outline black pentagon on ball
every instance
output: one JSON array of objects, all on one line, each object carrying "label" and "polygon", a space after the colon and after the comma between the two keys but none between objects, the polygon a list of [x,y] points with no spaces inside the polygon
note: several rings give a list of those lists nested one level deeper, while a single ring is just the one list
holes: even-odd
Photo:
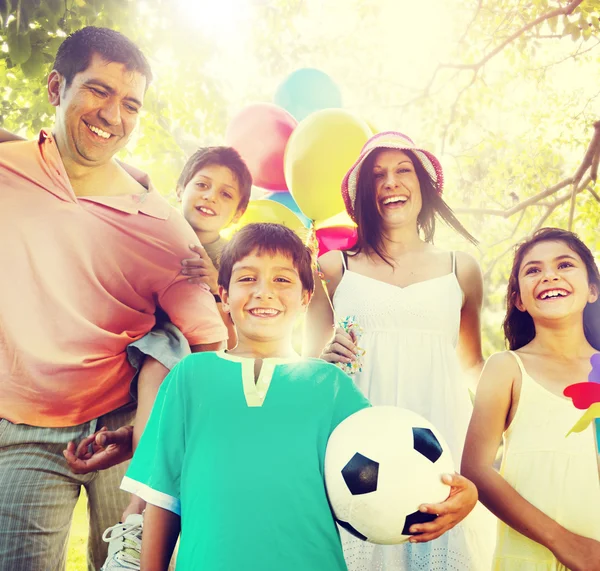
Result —
[{"label": "black pentagon on ball", "polygon": [[426,523],[433,521],[438,516],[435,514],[429,514],[417,511],[406,517],[404,526],[402,532],[403,535],[414,535],[409,532],[409,530],[412,525]]},{"label": "black pentagon on ball", "polygon": [[364,541],[367,541],[367,537],[362,534],[355,529],[352,525],[347,522],[342,521],[338,519],[338,524],[345,529],[350,533],[356,537]]},{"label": "black pentagon on ball", "polygon": [[434,463],[439,459],[443,452],[441,445],[432,431],[428,428],[413,427],[413,441],[414,449]]},{"label": "black pentagon on ball", "polygon": [[352,495],[358,495],[370,493],[377,490],[379,463],[368,458],[357,452],[348,463],[344,467],[341,472],[348,488]]}]

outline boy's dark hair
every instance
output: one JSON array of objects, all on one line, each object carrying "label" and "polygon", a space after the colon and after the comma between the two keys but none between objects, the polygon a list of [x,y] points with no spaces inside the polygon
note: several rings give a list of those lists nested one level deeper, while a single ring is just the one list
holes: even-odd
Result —
[{"label": "boy's dark hair", "polygon": [[134,43],[121,33],[107,28],[101,28],[90,26],[81,29],[68,36],[58,49],[53,68],[65,78],[67,89],[71,84],[73,79],[76,74],[86,70],[89,66],[93,55],[97,54],[108,62],[114,62],[124,64],[127,70],[139,72],[146,77],[146,90],[152,80],[152,73],[149,63],[141,51]]},{"label": "boy's dark hair", "polygon": [[313,258],[310,250],[294,232],[283,225],[271,223],[252,223],[243,227],[236,233],[222,251],[218,279],[218,284],[228,290],[234,264],[256,251],[260,255],[265,253],[269,255],[281,254],[292,258],[294,266],[297,270],[304,290],[310,293],[314,292]]},{"label": "boy's dark hair", "polygon": [[[510,350],[516,350],[526,345],[535,338],[535,325],[530,314],[519,310],[516,306],[516,298],[520,293],[518,277],[524,257],[537,243],[549,241],[557,241],[565,243],[571,250],[578,254],[586,266],[588,277],[588,284],[594,284],[600,294],[600,274],[591,251],[574,233],[557,228],[542,228],[531,237],[520,244],[516,249],[507,289],[507,313],[503,324],[505,336]],[[600,297],[596,302],[587,304],[583,314],[584,332],[587,340],[595,349],[600,351]]]},{"label": "boy's dark hair", "polygon": [[188,160],[184,166],[177,182],[176,191],[179,197],[182,193],[186,186],[199,170],[207,166],[217,165],[226,167],[233,173],[239,186],[240,196],[240,201],[238,205],[237,211],[242,213],[246,210],[250,198],[252,183],[252,176],[246,164],[239,154],[234,148],[226,146],[212,146],[198,149]]},{"label": "boy's dark hair", "polygon": [[[357,254],[363,251],[372,251],[389,264],[389,259],[382,248],[383,235],[381,215],[377,207],[376,190],[373,172],[373,168],[377,158],[386,148],[369,154],[364,161],[358,176],[355,209],[358,238],[357,243],[352,249],[353,253]],[[408,150],[404,150],[412,162],[419,182],[422,199],[422,207],[417,220],[418,228],[423,232],[425,241],[433,243],[435,231],[436,217],[441,219],[470,242],[477,245],[478,241],[468,232],[454,214],[452,210],[441,197],[437,184],[414,154]]]}]

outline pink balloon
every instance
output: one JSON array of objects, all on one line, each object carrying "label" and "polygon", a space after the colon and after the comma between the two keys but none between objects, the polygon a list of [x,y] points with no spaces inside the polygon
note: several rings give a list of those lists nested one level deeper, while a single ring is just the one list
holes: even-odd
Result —
[{"label": "pink balloon", "polygon": [[356,244],[357,238],[357,230],[355,227],[343,226],[335,226],[331,227],[320,228],[316,231],[316,235],[319,246],[319,256],[322,255],[331,250],[346,250],[351,248]]},{"label": "pink balloon", "polygon": [[273,191],[287,190],[284,174],[284,165],[283,158],[287,142],[298,121],[285,110],[273,104],[267,103],[258,103],[246,106],[233,118],[227,129],[225,137],[227,145],[234,147],[240,154],[248,166],[253,178],[254,185]]}]

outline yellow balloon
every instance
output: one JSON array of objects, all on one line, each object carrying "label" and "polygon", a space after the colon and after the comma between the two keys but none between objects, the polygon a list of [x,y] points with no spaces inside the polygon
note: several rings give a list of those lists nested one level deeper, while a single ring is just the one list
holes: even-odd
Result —
[{"label": "yellow balloon", "polygon": [[274,201],[265,199],[259,199],[250,201],[246,210],[238,222],[221,233],[222,237],[229,238],[238,230],[244,226],[251,223],[274,223],[281,224],[289,228],[304,238],[306,234],[306,229],[301,221],[295,213],[283,205]]},{"label": "yellow balloon", "polygon": [[287,186],[300,209],[311,220],[324,220],[344,211],[344,205],[341,193],[341,185],[343,177],[357,159],[363,146],[371,135],[371,130],[365,121],[342,109],[325,109],[311,114],[299,123],[288,140],[284,158],[284,170]]},{"label": "yellow balloon", "polygon": [[368,119],[365,119],[365,120],[371,131],[373,136],[374,135],[380,133],[381,131],[375,124],[372,120]]}]

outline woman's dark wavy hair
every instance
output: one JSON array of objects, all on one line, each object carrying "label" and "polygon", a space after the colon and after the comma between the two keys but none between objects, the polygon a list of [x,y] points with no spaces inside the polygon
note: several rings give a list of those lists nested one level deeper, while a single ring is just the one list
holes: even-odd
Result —
[{"label": "woman's dark wavy hair", "polygon": [[[507,289],[507,311],[503,326],[509,350],[516,350],[526,345],[535,338],[535,326],[532,318],[529,313],[520,311],[516,306],[516,299],[520,292],[518,277],[522,262],[526,254],[538,243],[549,241],[559,241],[564,243],[574,252],[578,254],[586,266],[588,277],[588,284],[594,284],[600,294],[600,273],[590,250],[574,233],[557,228],[544,228],[539,230],[530,238],[523,242],[517,247]],[[584,332],[587,340],[595,349],[600,351],[600,298],[593,303],[588,303],[584,310],[583,316]]]},{"label": "woman's dark wavy hair", "polygon": [[[361,167],[357,182],[357,188],[355,204],[355,219],[357,223],[357,243],[353,250],[353,254],[357,254],[363,251],[373,251],[387,263],[391,265],[389,258],[383,250],[382,244],[383,240],[382,217],[377,206],[375,182],[373,170],[377,156],[387,149],[383,148],[369,154],[365,159]],[[414,166],[419,182],[422,198],[422,207],[417,220],[418,227],[423,233],[425,241],[433,243],[437,216],[473,244],[477,245],[478,241],[469,233],[456,217],[451,209],[441,197],[437,184],[425,169],[418,158],[410,150],[404,151],[410,158]]]}]

